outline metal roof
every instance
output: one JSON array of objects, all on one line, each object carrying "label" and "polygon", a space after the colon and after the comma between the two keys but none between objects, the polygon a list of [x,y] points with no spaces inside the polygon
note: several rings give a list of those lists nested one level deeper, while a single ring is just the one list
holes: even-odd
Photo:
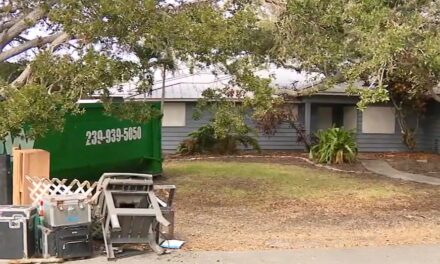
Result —
[{"label": "metal roof", "polygon": [[[202,92],[209,88],[214,89],[220,89],[226,87],[231,78],[230,76],[224,75],[216,75],[209,73],[202,72],[195,74],[190,74],[168,75],[165,81],[165,100],[170,101],[195,101],[202,98]],[[163,86],[161,77],[159,76],[154,84],[150,93],[140,93],[137,89],[137,82],[135,81],[124,84],[119,87],[113,89],[112,94],[117,96],[121,96],[127,99],[144,100],[149,100],[156,101],[161,99],[162,95],[162,86]]]},{"label": "metal roof", "polygon": [[[227,87],[232,77],[228,75],[217,75],[208,71],[202,71],[192,74],[184,71],[177,74],[168,74],[165,81],[165,101],[196,101],[201,98],[204,90],[211,89],[222,89]],[[115,96],[121,96],[127,99],[154,101],[160,100],[162,96],[162,78],[159,70],[155,75],[156,81],[153,85],[151,93],[139,93],[136,88],[138,83],[134,81],[113,88],[111,94]],[[281,69],[273,69],[266,70],[260,70],[257,74],[262,77],[274,76],[273,86],[292,86],[296,84],[300,86],[308,85],[306,74],[299,73],[293,70]],[[233,89],[240,89],[238,86]]]},{"label": "metal roof", "polygon": [[[231,76],[225,75],[216,75],[211,72],[200,72],[192,74],[187,72],[181,72],[178,74],[168,74],[165,83],[165,101],[196,101],[203,97],[202,92],[208,89],[221,89],[226,87],[231,79]],[[266,71],[260,72],[260,76],[266,77],[270,75],[275,76],[272,85],[279,87],[286,87],[279,89],[291,92],[296,93],[300,96],[307,90],[312,90],[321,82],[308,80],[304,74],[295,73],[290,70],[282,69],[276,69],[275,72]],[[123,97],[127,99],[154,101],[159,101],[162,96],[162,79],[159,72],[157,72],[156,81],[153,85],[151,93],[139,93],[136,88],[138,86],[136,81],[130,82],[113,89],[112,93],[114,96]],[[340,83],[328,89],[311,94],[314,95],[328,95],[349,96],[346,92],[348,85],[347,83]],[[355,84],[363,88],[361,81]],[[436,92],[440,95],[440,88],[436,88]],[[235,89],[239,89],[237,86]]]}]

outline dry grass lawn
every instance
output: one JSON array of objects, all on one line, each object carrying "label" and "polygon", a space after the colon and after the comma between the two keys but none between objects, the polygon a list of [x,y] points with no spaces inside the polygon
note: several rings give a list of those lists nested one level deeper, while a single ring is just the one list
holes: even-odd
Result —
[{"label": "dry grass lawn", "polygon": [[177,184],[176,203],[176,232],[178,237],[187,241],[186,249],[201,250],[239,250],[281,248],[340,247],[396,244],[429,243],[440,243],[440,188],[426,185],[396,181],[372,175],[368,175],[332,173],[324,170],[269,163],[248,163],[217,161],[177,162],[166,162],[164,182]]}]

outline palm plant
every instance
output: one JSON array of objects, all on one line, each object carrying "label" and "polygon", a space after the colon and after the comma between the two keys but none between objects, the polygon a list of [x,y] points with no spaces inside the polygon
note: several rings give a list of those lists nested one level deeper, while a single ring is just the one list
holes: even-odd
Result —
[{"label": "palm plant", "polygon": [[357,146],[354,131],[349,131],[342,128],[333,127],[316,133],[317,143],[311,147],[310,154],[310,158],[320,163],[325,163],[330,164],[334,163],[339,164],[346,162],[350,163],[355,161],[357,156]]}]

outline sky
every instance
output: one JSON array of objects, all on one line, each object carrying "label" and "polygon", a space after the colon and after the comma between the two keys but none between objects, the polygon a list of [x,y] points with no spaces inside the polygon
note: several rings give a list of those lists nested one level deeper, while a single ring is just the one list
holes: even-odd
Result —
[{"label": "sky", "polygon": [[[296,83],[299,87],[310,82],[313,77],[306,73],[299,73],[295,70],[279,68],[273,65],[269,65],[265,70],[258,70],[257,75],[261,77],[273,77],[272,85],[282,87],[292,87]],[[194,74],[190,74],[189,68],[184,65],[186,64],[181,64],[181,67],[175,72],[167,74],[166,82],[170,85],[174,84],[175,82],[192,83],[209,83],[216,82],[217,77],[206,70],[199,70]],[[51,33],[43,23],[41,23],[22,34],[22,36],[28,39],[32,39],[49,35]],[[29,50],[29,51],[9,59],[10,62],[16,62],[23,59],[32,59],[35,55],[35,50]],[[59,54],[67,54],[73,57],[78,57],[74,48],[65,47],[56,52]],[[119,57],[129,61],[138,62],[138,58],[133,54],[127,53],[119,53]],[[155,79],[157,83],[155,86],[162,85],[162,72],[158,69],[155,73]],[[124,93],[133,89],[133,83],[129,83],[125,85]],[[98,44],[93,47],[98,50],[101,48]],[[4,1],[0,0],[0,4]]]}]

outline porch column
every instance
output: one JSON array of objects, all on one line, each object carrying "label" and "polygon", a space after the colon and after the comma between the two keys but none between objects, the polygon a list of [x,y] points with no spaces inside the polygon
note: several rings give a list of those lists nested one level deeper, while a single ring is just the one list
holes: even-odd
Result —
[{"label": "porch column", "polygon": [[311,103],[309,102],[305,102],[305,115],[304,126],[306,133],[307,137],[308,136],[311,134]]}]

